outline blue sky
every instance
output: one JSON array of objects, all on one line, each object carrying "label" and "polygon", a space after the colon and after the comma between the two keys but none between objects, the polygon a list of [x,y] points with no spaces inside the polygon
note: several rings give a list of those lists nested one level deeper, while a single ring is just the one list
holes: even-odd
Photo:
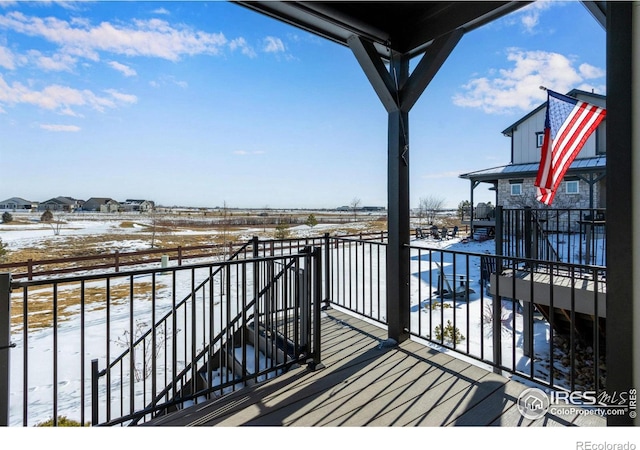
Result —
[{"label": "blue sky", "polygon": [[[350,50],[232,3],[215,1],[173,2],[0,2],[0,200],[16,196],[39,202],[61,195],[87,200],[91,197],[146,198],[166,206],[307,208],[335,208],[359,198],[362,205],[386,206],[387,115]],[[441,198],[449,208],[469,198],[469,183],[457,176],[462,173],[507,164],[510,156],[510,141],[500,132],[547,99],[540,85],[562,92],[577,88],[605,94],[605,32],[580,2],[535,2],[534,4],[464,36],[410,114],[411,207],[416,207],[422,197]],[[475,201],[493,201],[494,195],[482,184],[475,192]]]}]

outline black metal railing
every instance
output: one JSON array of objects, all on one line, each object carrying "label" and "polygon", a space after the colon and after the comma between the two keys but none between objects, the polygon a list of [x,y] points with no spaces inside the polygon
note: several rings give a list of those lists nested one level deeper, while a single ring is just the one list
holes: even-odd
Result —
[{"label": "black metal railing", "polygon": [[374,320],[382,324],[386,324],[386,291],[385,287],[386,273],[386,253],[387,235],[382,235],[374,239],[363,240],[351,238],[327,237],[325,254],[326,262],[325,296],[334,304],[350,311]]},{"label": "black metal railing", "polygon": [[[584,265],[426,247],[428,243],[410,246],[411,258],[411,279],[410,334],[442,349],[462,354],[490,367],[556,389],[602,390],[605,370],[604,349],[606,270],[603,266]],[[331,238],[331,251],[327,258],[331,263],[331,278],[329,295],[332,304],[382,324],[386,324],[386,242],[363,242]],[[483,276],[483,268],[490,257],[494,259],[490,276]]]},{"label": "black metal railing", "polygon": [[[118,414],[106,407],[106,422],[94,417],[91,422],[111,425],[144,421],[158,415],[234,391],[248,384],[272,377],[299,363],[319,364],[319,344],[312,342],[320,325],[310,316],[314,310],[319,311],[311,299],[321,299],[314,286],[319,286],[319,252],[308,247],[296,255],[265,257],[238,262],[232,261],[222,264],[169,313],[127,351],[94,376],[112,378],[106,385],[106,398],[114,397],[107,386],[130,386],[127,394],[120,390],[117,394],[120,400]],[[136,377],[135,361],[146,357],[151,361],[150,373],[151,383],[149,396],[135,394],[136,380],[145,394],[144,377]],[[159,332],[163,335],[170,333],[174,341],[182,337],[182,344],[160,345],[156,336]],[[93,404],[108,403],[98,398],[99,393],[95,390]],[[129,397],[129,405],[123,406],[123,399]],[[154,347],[163,351],[153,354]]]},{"label": "black metal railing", "polygon": [[498,207],[496,213],[496,235],[502,238],[502,246],[498,253],[508,256],[523,257],[582,265],[591,265],[606,266],[606,211],[602,209],[535,209],[531,208],[515,209],[505,209]]},{"label": "black metal railing", "polygon": [[[318,363],[320,305],[338,307],[385,327],[387,320],[386,266],[387,233],[369,235],[264,241],[254,238],[233,260],[186,266],[11,283],[12,342],[0,335],[0,356],[11,353],[13,378],[20,381],[0,396],[10,407],[10,425],[32,425],[50,418],[55,426],[59,416],[68,415],[82,423],[115,425],[139,422],[174,409],[225,393],[270,376],[297,362]],[[523,241],[514,255],[476,253],[448,248],[430,248],[426,239],[407,246],[410,253],[410,335],[440,349],[462,354],[492,368],[557,389],[603,390],[606,366],[604,355],[606,266],[539,258],[534,241]],[[514,236],[535,234],[537,223],[513,212],[510,229]],[[496,248],[505,249],[502,233],[496,235]],[[59,356],[70,352],[76,355],[73,364]],[[0,277],[0,302],[6,293]],[[231,373],[222,368],[228,363],[236,366]],[[579,215],[568,214],[567,227]],[[4,382],[0,363],[0,388]],[[262,354],[274,360],[267,363]]]},{"label": "black metal railing", "polygon": [[[86,425],[133,423],[167,410],[168,406],[218,395],[249,381],[267,377],[296,363],[319,364],[319,306],[322,299],[320,251],[315,248],[289,255],[252,257],[262,251],[255,239],[249,256],[242,250],[233,260],[105,274],[96,274],[44,280],[13,281],[0,295],[10,297],[12,324],[11,374],[0,374],[0,386],[7,386],[0,399],[10,413],[6,425],[32,426],[50,420],[54,427],[64,417]],[[240,365],[222,369],[220,364],[238,344],[242,350],[232,351]],[[281,357],[288,349],[293,351],[285,358]],[[199,380],[208,377],[206,387]],[[13,382],[9,391],[9,377]]]}]

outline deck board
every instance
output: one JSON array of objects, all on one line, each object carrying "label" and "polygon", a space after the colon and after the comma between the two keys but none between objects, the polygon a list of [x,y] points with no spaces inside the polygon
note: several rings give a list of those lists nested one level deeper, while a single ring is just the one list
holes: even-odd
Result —
[{"label": "deck board", "polygon": [[480,426],[489,425],[512,426],[603,426],[607,423],[601,418],[575,415],[567,417],[545,417],[536,421],[525,419],[519,414],[516,405],[518,396],[527,386],[494,373],[476,365],[411,340],[394,347],[385,347],[386,329],[331,308],[322,317],[322,362],[325,367],[312,372],[304,366],[296,368],[279,377],[230,394],[220,399],[213,399],[147,422],[144,426],[225,426],[352,427],[375,426]]}]

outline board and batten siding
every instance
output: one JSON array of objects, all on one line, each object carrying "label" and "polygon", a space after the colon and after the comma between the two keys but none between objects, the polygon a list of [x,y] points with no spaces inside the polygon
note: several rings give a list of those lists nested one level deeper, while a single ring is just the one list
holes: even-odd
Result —
[{"label": "board and batten siding", "polygon": [[[513,133],[513,164],[535,163],[540,161],[540,149],[537,145],[537,133],[542,133],[544,130],[546,111],[546,106],[537,111],[517,126]],[[591,135],[578,155],[579,158],[585,158],[594,157],[605,152],[606,144],[606,118],[600,125],[595,133]],[[600,106],[606,107],[606,101],[603,99],[578,95],[578,99]]]}]

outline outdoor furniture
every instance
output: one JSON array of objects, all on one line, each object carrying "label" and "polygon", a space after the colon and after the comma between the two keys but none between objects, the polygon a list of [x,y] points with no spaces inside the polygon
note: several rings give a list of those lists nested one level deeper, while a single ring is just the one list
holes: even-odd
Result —
[{"label": "outdoor furniture", "polygon": [[489,239],[489,232],[487,228],[478,228],[474,231],[473,235],[473,239],[477,241],[481,242],[485,241]]},{"label": "outdoor furniture", "polygon": [[437,289],[433,294],[442,298],[465,297],[467,293],[475,293],[475,291],[468,286],[472,282],[469,278],[462,274],[458,275],[446,274],[437,262],[435,263],[439,270],[437,282]]},{"label": "outdoor furniture", "polygon": [[497,269],[496,268],[496,257],[492,256],[481,256],[481,282],[485,288],[488,288],[490,284],[490,278],[491,274],[495,273]]}]

